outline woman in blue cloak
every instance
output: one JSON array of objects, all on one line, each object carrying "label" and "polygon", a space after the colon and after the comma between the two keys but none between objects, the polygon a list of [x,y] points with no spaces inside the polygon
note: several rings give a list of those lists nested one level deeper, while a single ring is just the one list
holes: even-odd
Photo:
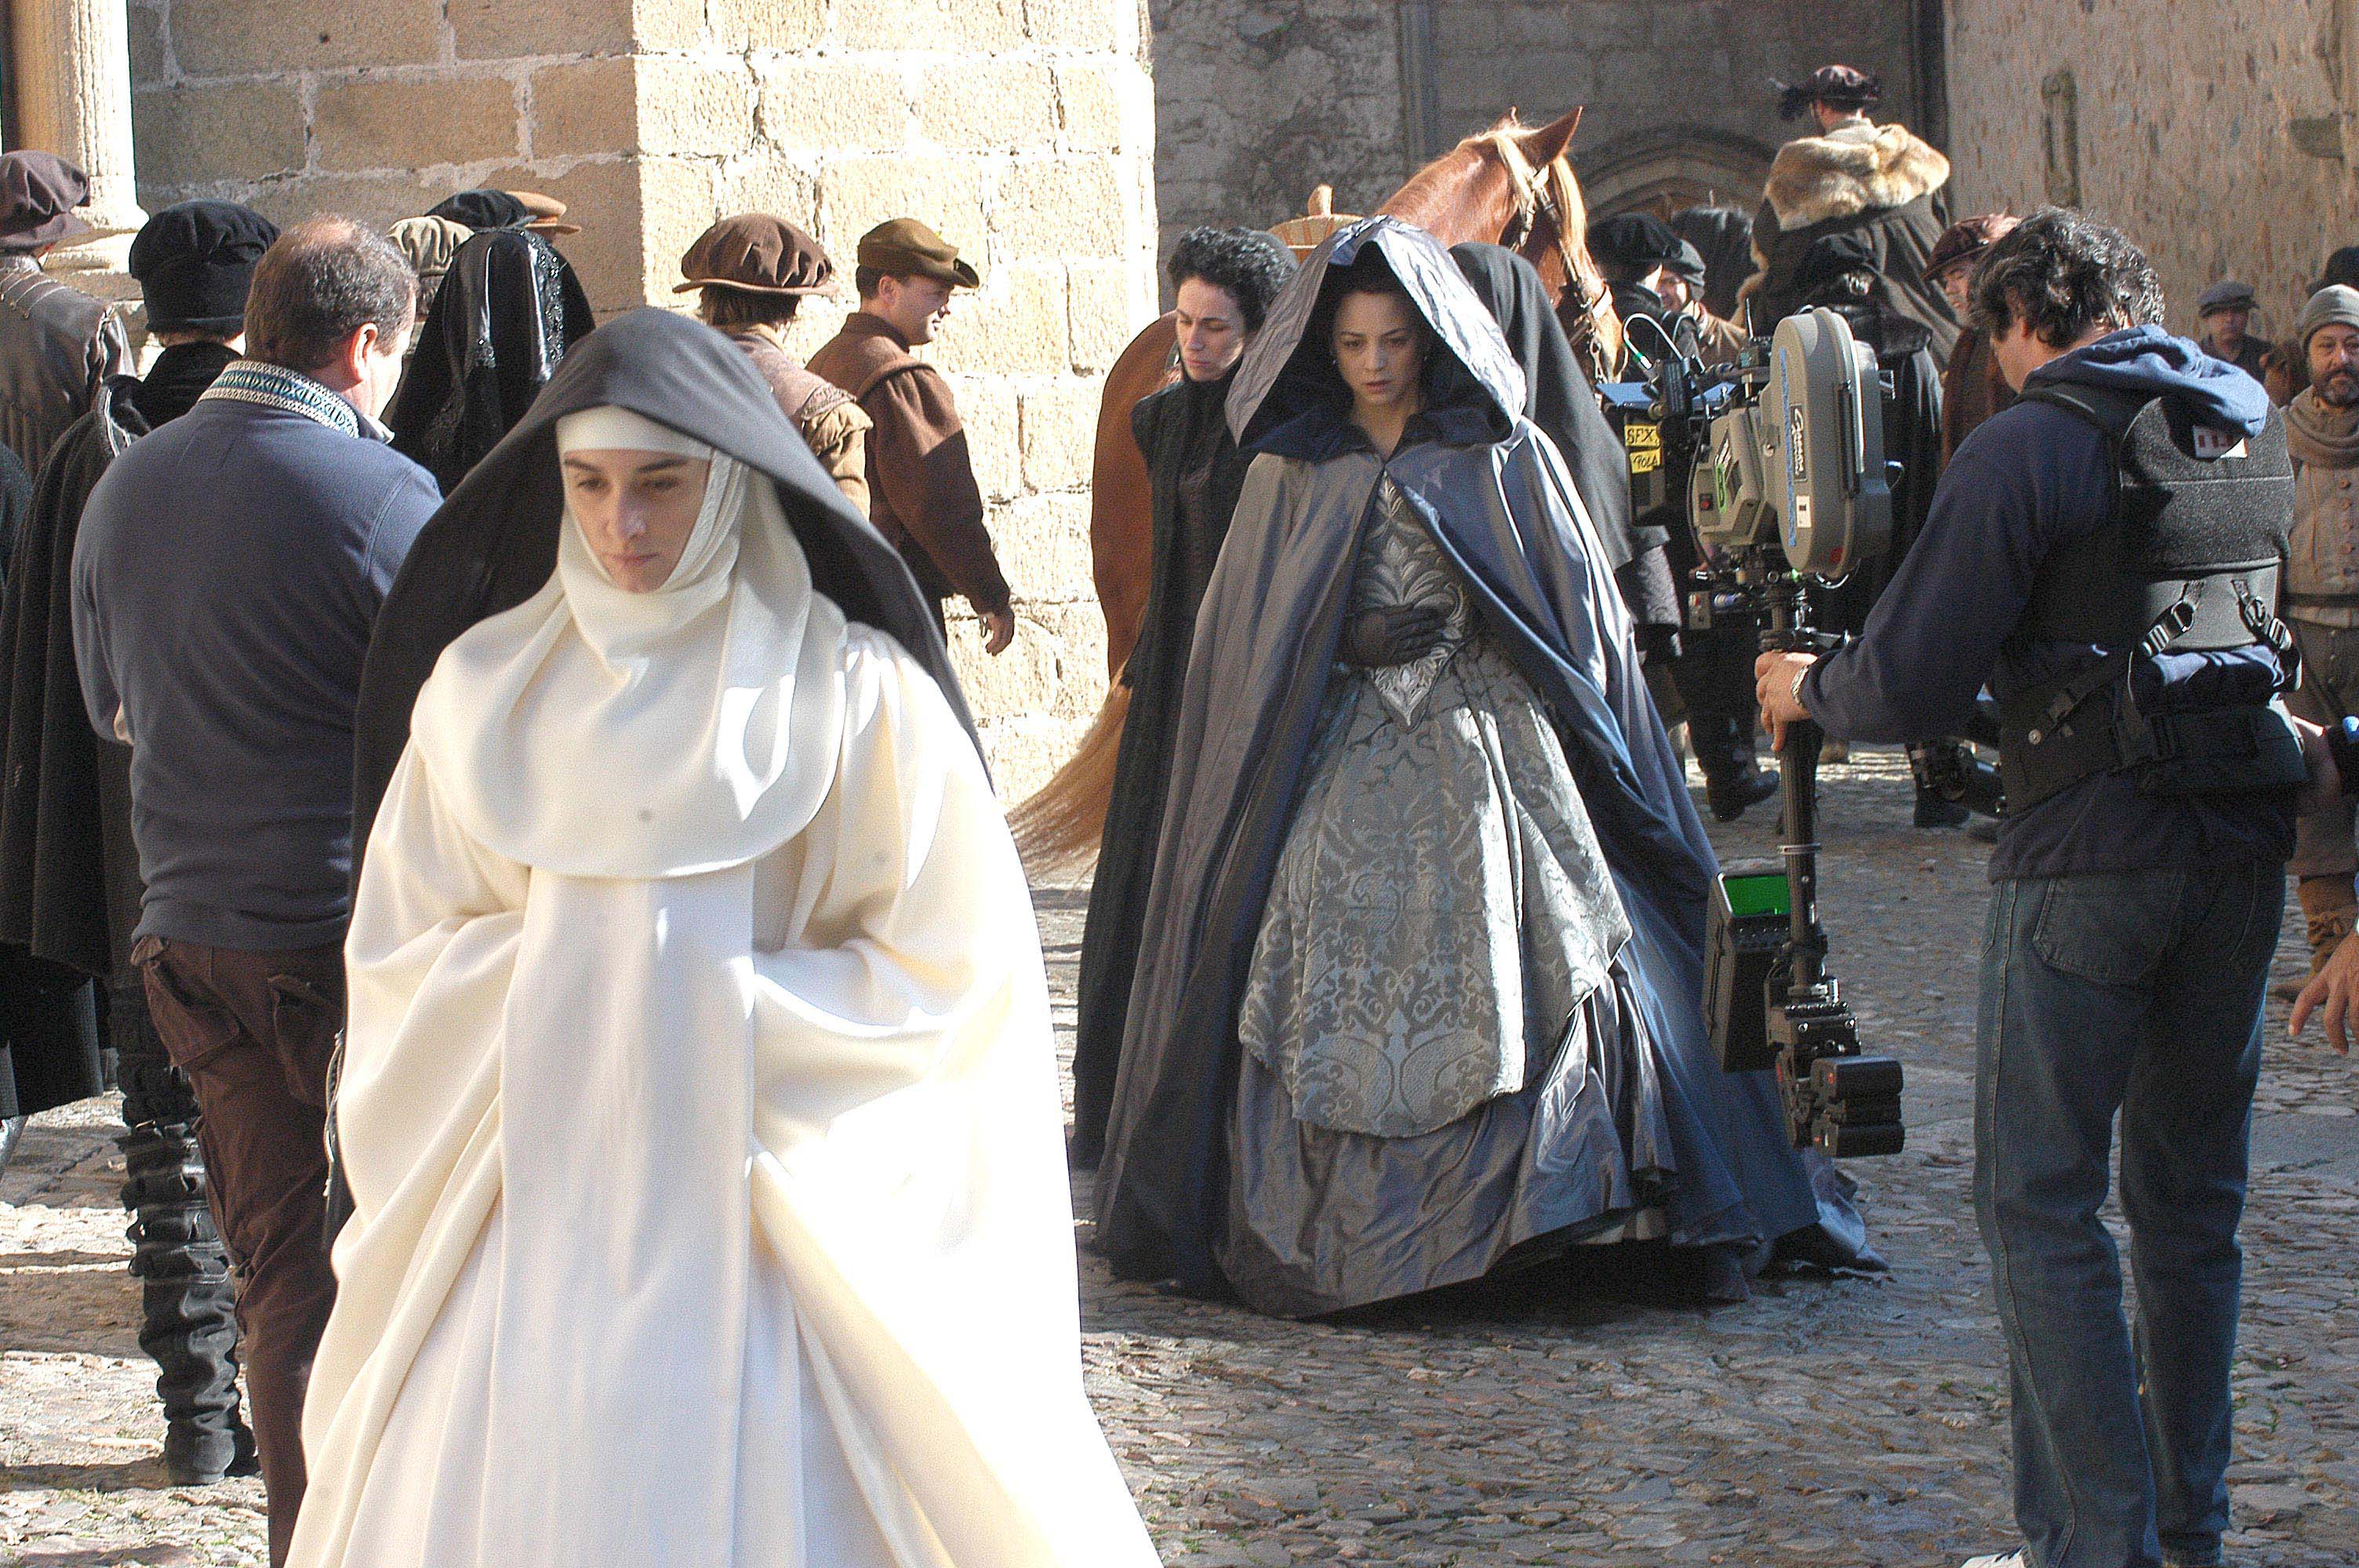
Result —
[{"label": "woman in blue cloak", "polygon": [[1723,1294],[1780,1251],[1874,1267],[1862,1227],[1831,1168],[1791,1149],[1768,1076],[1722,1075],[1704,1038],[1701,946],[1714,860],[1642,678],[1630,622],[1560,456],[1522,415],[1523,380],[1495,324],[1438,241],[1396,219],[1370,218],[1333,235],[1279,297],[1235,378],[1226,411],[1240,443],[1256,453],[1198,622],[1097,1203],[1100,1245],[1125,1276],[1169,1279],[1276,1314],[1312,1316],[1473,1280],[1581,1242],[1656,1238],[1704,1252]]}]

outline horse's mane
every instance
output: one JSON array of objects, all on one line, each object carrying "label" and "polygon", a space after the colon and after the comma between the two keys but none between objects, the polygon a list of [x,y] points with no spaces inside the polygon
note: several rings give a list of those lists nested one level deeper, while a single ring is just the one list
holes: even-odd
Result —
[{"label": "horse's mane", "polygon": [[[1411,177],[1378,211],[1430,228],[1432,215],[1446,209],[1471,176],[1488,160],[1487,146],[1502,135],[1520,137],[1535,128],[1524,124],[1513,110],[1485,130],[1468,135]],[[1497,197],[1502,220],[1513,202],[1513,192],[1503,180]]]}]

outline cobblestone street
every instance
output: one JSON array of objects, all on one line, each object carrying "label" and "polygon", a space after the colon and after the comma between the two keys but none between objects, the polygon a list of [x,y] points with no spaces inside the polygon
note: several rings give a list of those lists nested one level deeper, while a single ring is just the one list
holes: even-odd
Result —
[{"label": "cobblestone street", "polygon": [[[1895,752],[1869,752],[1830,772],[1824,891],[1835,963],[1868,1041],[1904,1058],[1910,1076],[1908,1151],[1854,1167],[1889,1279],[1774,1281],[1746,1303],[1704,1311],[1648,1304],[1640,1281],[1553,1274],[1342,1324],[1293,1325],[1114,1282],[1083,1252],[1089,1389],[1169,1563],[1194,1568],[1344,1563],[1484,1568],[1510,1564],[1944,1565],[2009,1543],[2001,1351],[1970,1208],[1973,1018],[1987,848],[1959,834],[1911,831],[1905,763]],[[38,1568],[262,1563],[259,1484],[174,1491],[162,1483],[152,1368],[139,1354],[108,1101],[37,1120],[0,1193],[0,1559]],[[2320,1045],[2283,1040],[2283,1003],[2274,1003],[2248,1222],[2231,1562],[2242,1568],[2349,1568],[2359,1545],[2359,1073]],[[1047,884],[1037,893],[1064,1028],[1069,1028],[1085,889]],[[1771,812],[1715,833],[1724,856],[1762,853]],[[2298,914],[2280,942],[2279,978],[2303,963]]]}]

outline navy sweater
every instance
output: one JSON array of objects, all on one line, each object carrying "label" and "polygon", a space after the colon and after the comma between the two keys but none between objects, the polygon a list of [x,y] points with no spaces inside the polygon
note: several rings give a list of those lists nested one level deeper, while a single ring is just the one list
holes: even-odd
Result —
[{"label": "navy sweater", "polygon": [[[2042,563],[2052,552],[2108,524],[2114,486],[2102,436],[2084,419],[2046,404],[2022,401],[1977,427],[1957,452],[1936,493],[1926,526],[1852,645],[1817,664],[1802,685],[1803,704],[1831,734],[1863,740],[1917,741],[1960,733],[1984,683],[2001,698],[2103,655],[2092,645],[2036,641],[2017,631]],[[2006,820],[1990,866],[1992,879],[2201,867],[2287,859],[2292,850],[2293,792],[2202,797],[2149,795],[2125,776],[2097,775]],[[2031,383],[2058,382],[2172,395],[2188,402],[2199,422],[2252,436],[2264,429],[2270,410],[2258,383],[2190,342],[2152,327],[2116,332],[2036,371]],[[2141,702],[2166,712],[2265,699],[2280,675],[2274,655],[2257,649],[2141,660],[2134,675]]]},{"label": "navy sweater", "polygon": [[134,834],[146,887],[139,934],[245,950],[279,950],[341,941],[349,906],[354,712],[362,665],[378,605],[415,537],[440,503],[432,477],[378,440],[352,437],[298,412],[246,402],[207,397],[183,416],[130,445],[91,492],[73,560],[74,633],[83,692],[94,725],[110,735],[119,709],[131,740]]}]

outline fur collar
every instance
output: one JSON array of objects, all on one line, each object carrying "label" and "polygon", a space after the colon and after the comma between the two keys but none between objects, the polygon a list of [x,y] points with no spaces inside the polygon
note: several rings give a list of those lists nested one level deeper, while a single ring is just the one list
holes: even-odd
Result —
[{"label": "fur collar", "polygon": [[1942,154],[1897,124],[1875,126],[1841,126],[1831,135],[1802,137],[1788,143],[1776,155],[1764,194],[1782,229],[1789,231],[1831,219],[1849,217],[1866,211],[1897,208],[1940,188],[1950,177],[1951,164]]}]

